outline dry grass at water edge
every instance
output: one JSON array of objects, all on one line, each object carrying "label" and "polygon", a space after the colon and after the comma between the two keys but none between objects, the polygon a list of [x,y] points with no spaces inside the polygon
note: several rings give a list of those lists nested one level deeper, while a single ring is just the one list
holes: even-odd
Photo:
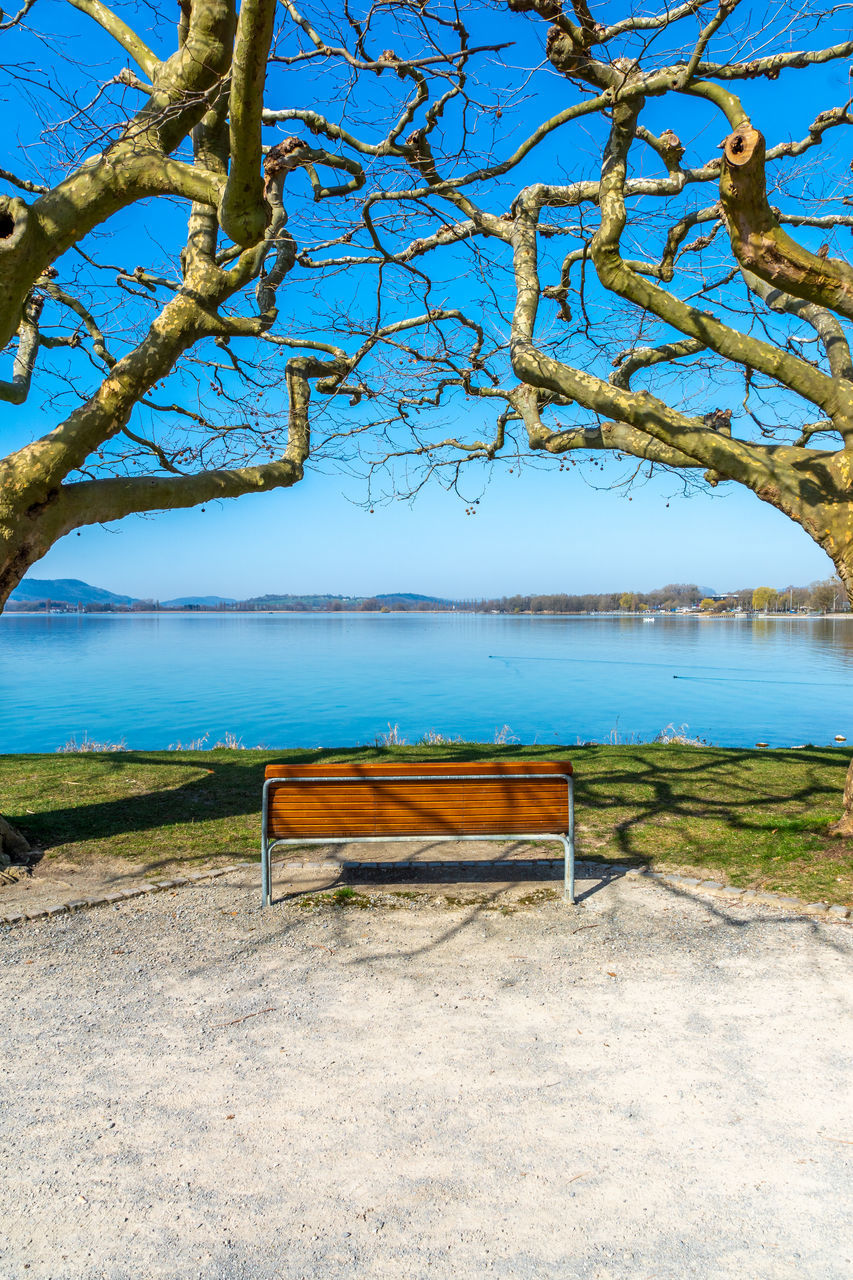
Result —
[{"label": "dry grass at water edge", "polygon": [[47,851],[46,858],[86,865],[103,858],[129,859],[147,875],[193,869],[258,856],[261,790],[265,765],[271,761],[321,764],[334,761],[527,759],[565,757],[575,762],[579,856],[697,874],[741,886],[790,893],[806,900],[853,903],[853,843],[827,837],[826,826],[838,814],[849,752],[838,748],[762,751],[652,744],[525,747],[446,743],[438,746],[273,751],[218,748],[208,751],[120,752],[0,756],[0,810]]}]

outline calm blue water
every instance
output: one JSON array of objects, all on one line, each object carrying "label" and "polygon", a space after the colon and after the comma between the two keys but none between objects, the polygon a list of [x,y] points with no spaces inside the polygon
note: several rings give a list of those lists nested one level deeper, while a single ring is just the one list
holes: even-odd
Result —
[{"label": "calm blue water", "polygon": [[519,741],[569,744],[592,739],[653,737],[670,723],[716,745],[828,743],[839,733],[853,741],[853,620],[701,621],[687,618],[658,619],[652,624],[629,618],[504,617],[488,615],[125,615],[121,616],[0,616],[0,752],[54,751],[76,735],[150,750],[209,736],[209,746],[233,732],[246,746],[305,747],[372,743],[391,723],[410,744],[429,731],[487,742],[506,725]]}]

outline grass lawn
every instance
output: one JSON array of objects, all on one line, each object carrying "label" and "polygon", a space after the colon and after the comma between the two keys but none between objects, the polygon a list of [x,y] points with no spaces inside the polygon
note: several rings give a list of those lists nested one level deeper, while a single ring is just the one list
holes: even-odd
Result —
[{"label": "grass lawn", "polygon": [[670,745],[600,745],[568,748],[500,746],[462,743],[438,747],[329,749],[306,751],[213,750],[206,752],[122,752],[98,754],[0,755],[0,811],[54,858],[84,864],[105,857],[137,861],[147,874],[258,856],[263,766],[272,761],[319,763],[337,760],[570,758],[575,765],[579,857],[648,864],[656,868],[700,872],[736,885],[787,892],[806,899],[853,904],[853,842],[827,838],[826,827],[839,813],[849,750],[833,748],[769,751],[699,748]]}]

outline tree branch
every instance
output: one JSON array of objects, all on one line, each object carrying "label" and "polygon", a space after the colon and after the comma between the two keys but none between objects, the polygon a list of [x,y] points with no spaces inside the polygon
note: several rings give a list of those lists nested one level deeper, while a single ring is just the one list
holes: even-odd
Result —
[{"label": "tree branch", "polygon": [[695,338],[724,357],[758,370],[776,379],[816,405],[833,418],[853,414],[853,388],[837,382],[799,358],[772,345],[732,329],[710,313],[698,310],[632,271],[621,257],[620,240],[626,221],[624,194],[627,157],[634,131],[636,109],[626,105],[615,110],[610,140],[603,164],[600,192],[601,224],[592,241],[591,254],[601,283],[607,288],[656,315],[687,336]]},{"label": "tree branch", "polygon": [[229,116],[231,169],[219,209],[219,220],[224,231],[235,243],[247,247],[253,246],[263,238],[267,220],[263,196],[261,126],[267,59],[272,39],[277,0],[243,0],[238,25],[231,80]]},{"label": "tree branch", "polygon": [[720,198],[733,251],[742,267],[783,292],[827,308],[848,319],[853,319],[853,268],[841,259],[821,257],[808,251],[782,230],[767,198],[765,170],[765,144],[763,135],[748,123],[730,135],[724,143],[724,162],[720,180]]},{"label": "tree branch", "polygon": [[101,0],[67,0],[71,5],[90,17],[114,38],[117,42],[134,60],[150,81],[154,79],[161,65],[160,60],[136,33]]},{"label": "tree branch", "polygon": [[26,400],[29,392],[39,346],[39,337],[38,322],[42,306],[41,299],[30,298],[24,308],[24,313],[18,332],[18,345],[13,364],[13,373],[11,381],[0,381],[0,400],[16,405],[22,405]]}]

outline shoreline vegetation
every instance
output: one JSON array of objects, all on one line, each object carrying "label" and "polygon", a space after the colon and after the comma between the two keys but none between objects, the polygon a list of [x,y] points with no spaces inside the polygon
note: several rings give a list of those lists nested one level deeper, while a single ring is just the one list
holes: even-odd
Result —
[{"label": "shoreline vegetation", "polygon": [[693,584],[670,584],[649,592],[618,592],[575,594],[559,593],[524,595],[486,599],[447,599],[404,592],[372,596],[310,595],[267,595],[240,600],[213,596],[183,597],[165,602],[121,596],[74,579],[58,580],[25,580],[10,598],[6,611],[19,614],[88,613],[311,613],[474,613],[559,616],[708,616],[741,617],[842,616],[848,613],[846,593],[839,579],[832,578],[803,587],[754,587],[720,594]]},{"label": "shoreline vegetation", "polygon": [[568,758],[575,764],[577,793],[578,857],[714,877],[740,887],[788,893],[810,902],[823,900],[853,905],[853,843],[826,835],[835,817],[849,761],[848,748],[807,746],[797,749],[757,750],[686,745],[678,742],[528,746],[446,742],[433,746],[388,746],[280,751],[218,746],[208,750],[148,751],[103,751],[0,755],[0,791],[4,813],[51,861],[82,866],[117,857],[147,873],[196,869],[258,856],[261,789],[265,765],[272,761],[319,764],[346,761]]},{"label": "shoreline vegetation", "polygon": [[[7,608],[6,613],[18,617],[42,617],[48,615],[88,616],[119,615],[142,616],[172,616],[222,615],[249,616],[260,613],[282,613],[311,616],[330,613],[352,616],[366,613],[397,614],[415,612],[427,617],[450,612],[459,615],[475,615],[486,611],[474,608],[401,610],[385,609],[374,610],[354,609],[345,610],[253,608],[230,607],[226,609],[188,607],[184,608],[91,608],[11,609]],[[663,619],[714,621],[758,621],[765,622],[839,620],[853,620],[853,611],[816,611],[796,610],[789,612],[738,611],[715,613],[690,610],[667,612],[641,611],[585,611],[515,610],[511,616],[537,617],[610,618],[641,619],[647,621]]]}]

